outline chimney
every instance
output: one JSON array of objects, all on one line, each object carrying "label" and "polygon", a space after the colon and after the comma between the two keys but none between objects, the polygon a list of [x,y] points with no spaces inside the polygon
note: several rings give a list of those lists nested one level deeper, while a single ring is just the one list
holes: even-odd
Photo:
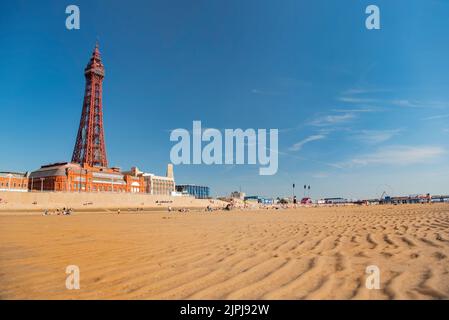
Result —
[{"label": "chimney", "polygon": [[173,164],[168,164],[167,167],[166,177],[169,178],[173,179],[174,178],[173,169]]}]

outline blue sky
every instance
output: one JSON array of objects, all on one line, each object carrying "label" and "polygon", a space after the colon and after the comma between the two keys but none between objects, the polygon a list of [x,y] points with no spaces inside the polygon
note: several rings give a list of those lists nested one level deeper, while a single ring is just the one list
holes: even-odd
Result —
[{"label": "blue sky", "polygon": [[[279,170],[275,176],[258,176],[258,166],[194,165],[175,166],[176,183],[208,184],[215,195],[223,195],[240,188],[248,193],[272,196],[291,194],[291,184],[310,184],[312,197],[341,196],[352,198],[379,196],[384,190],[396,194],[449,193],[449,40],[449,1],[322,0],[318,1],[211,0],[195,1],[110,1],[18,1],[2,2],[0,10],[0,104],[2,119],[0,130],[0,170],[32,171],[45,163],[70,160],[80,116],[84,82],[83,71],[98,37],[106,72],[104,87],[105,135],[109,164],[126,169],[135,165],[146,171],[164,175],[172,143],[169,139],[170,130],[177,128],[191,129],[193,120],[201,120],[205,128],[279,128]],[[70,31],[65,28],[65,7],[70,4],[80,5],[82,29]],[[365,7],[370,4],[379,5],[381,12],[381,30],[368,31],[365,27]]]}]

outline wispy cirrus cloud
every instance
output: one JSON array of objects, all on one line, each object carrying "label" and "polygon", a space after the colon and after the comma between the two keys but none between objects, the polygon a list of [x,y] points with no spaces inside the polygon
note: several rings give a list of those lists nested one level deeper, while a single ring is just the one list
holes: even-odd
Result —
[{"label": "wispy cirrus cloud", "polygon": [[312,177],[317,179],[321,179],[328,178],[329,176],[329,174],[325,172],[320,172],[312,174]]},{"label": "wispy cirrus cloud", "polygon": [[431,103],[426,103],[417,101],[413,101],[405,99],[380,99],[364,97],[361,97],[357,95],[353,96],[341,96],[337,97],[337,101],[346,103],[351,104],[360,105],[364,105],[364,106],[376,104],[376,105],[393,106],[407,108],[419,108],[428,107],[434,105]]},{"label": "wispy cirrus cloud", "polygon": [[362,113],[373,112],[377,112],[378,110],[371,108],[357,108],[355,109],[332,109],[330,114],[320,115],[319,114],[313,119],[305,122],[295,127],[285,128],[279,129],[279,132],[287,132],[297,130],[305,127],[306,126],[313,126],[320,127],[320,133],[324,133],[326,134],[333,130],[337,128],[330,128],[333,126],[337,126],[338,124],[342,124],[354,119],[357,118],[357,114]]},{"label": "wispy cirrus cloud", "polygon": [[399,100],[387,100],[386,102],[393,105],[401,107],[410,108],[426,108],[439,109],[443,109],[449,107],[449,103],[447,103],[439,101],[425,101],[411,100],[401,99]]},{"label": "wispy cirrus cloud", "polygon": [[376,112],[380,110],[378,108],[370,107],[361,107],[359,108],[354,108],[332,109],[331,111],[338,113],[363,113]]},{"label": "wispy cirrus cloud", "polygon": [[362,130],[358,131],[355,137],[355,138],[363,143],[372,144],[376,144],[381,143],[387,141],[391,139],[402,131],[401,129],[393,129],[391,130]]},{"label": "wispy cirrus cloud", "polygon": [[363,104],[376,103],[380,101],[376,99],[366,98],[355,97],[345,96],[341,96],[343,97],[338,97],[337,100],[341,102],[350,103]]},{"label": "wispy cirrus cloud", "polygon": [[390,89],[376,88],[356,87],[357,88],[352,88],[342,91],[341,94],[342,96],[363,95],[369,94],[382,93],[391,92],[391,90]]},{"label": "wispy cirrus cloud", "polygon": [[348,112],[340,114],[328,115],[323,116],[311,121],[309,124],[315,126],[326,126],[338,124],[346,122],[356,118],[356,116],[354,112]]},{"label": "wispy cirrus cloud", "polygon": [[289,149],[289,151],[297,151],[301,150],[304,145],[310,142],[325,139],[326,137],[326,135],[322,134],[318,134],[316,135],[312,135],[292,145]]},{"label": "wispy cirrus cloud", "polygon": [[366,105],[371,105],[374,103],[378,103],[382,101],[371,96],[374,94],[384,92],[385,90],[378,89],[356,88],[352,88],[339,93],[341,94],[337,97],[337,101],[351,104]]},{"label": "wispy cirrus cloud", "polygon": [[441,119],[448,118],[449,116],[449,114],[444,114],[440,115],[431,116],[424,118],[424,120],[432,120]]},{"label": "wispy cirrus cloud", "polygon": [[449,107],[449,103],[440,101],[427,101],[403,98],[379,98],[378,95],[380,93],[389,93],[391,96],[391,90],[377,89],[373,89],[355,88],[342,91],[336,99],[338,101],[350,104],[363,105],[370,105],[377,104],[375,105],[393,106],[405,108],[431,108],[438,109],[445,108]]},{"label": "wispy cirrus cloud", "polygon": [[261,95],[269,95],[273,96],[276,95],[280,95],[284,94],[283,92],[270,90],[260,89],[253,89],[252,88],[251,93]]},{"label": "wispy cirrus cloud", "polygon": [[447,152],[444,148],[437,146],[390,146],[388,147],[379,149],[372,153],[362,155],[354,158],[347,161],[334,164],[335,167],[342,168],[347,168],[360,167],[372,165],[394,165],[399,166],[403,165],[420,164],[428,163],[438,158]]}]

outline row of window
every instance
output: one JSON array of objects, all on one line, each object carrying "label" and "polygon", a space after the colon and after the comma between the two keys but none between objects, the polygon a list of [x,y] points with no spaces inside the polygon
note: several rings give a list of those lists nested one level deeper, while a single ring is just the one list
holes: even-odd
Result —
[{"label": "row of window", "polygon": [[[27,188],[27,184],[13,183],[11,183],[11,187],[14,188]],[[3,183],[5,182],[1,182],[0,185],[0,187],[9,187],[9,182]]]},{"label": "row of window", "polygon": [[[98,192],[96,191],[102,192],[104,191],[109,192],[113,192],[111,191],[118,192],[126,192],[126,188],[124,187],[120,187],[114,186],[114,188],[111,187],[113,186],[97,186],[93,185],[90,190],[94,192]],[[74,183],[73,185],[73,189],[74,191],[79,190],[86,190],[85,184]],[[141,188],[137,187],[132,187],[131,192],[139,192]]]},{"label": "row of window", "polygon": [[[153,185],[152,183],[153,187],[174,187],[174,184],[172,183],[153,183]],[[149,185],[151,185],[150,183]]]}]

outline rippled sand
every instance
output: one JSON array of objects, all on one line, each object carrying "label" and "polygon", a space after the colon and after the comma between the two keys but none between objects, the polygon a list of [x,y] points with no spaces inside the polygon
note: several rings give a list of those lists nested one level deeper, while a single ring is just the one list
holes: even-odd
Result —
[{"label": "rippled sand", "polygon": [[[449,297],[449,205],[429,205],[377,206],[370,207],[306,208],[291,210],[273,210],[202,213],[123,213],[119,215],[110,213],[81,213],[70,216],[36,216],[0,215],[0,298],[5,299],[211,299],[431,299]],[[66,290],[66,265],[78,265],[81,272],[81,290]],[[381,290],[368,290],[365,286],[366,275],[365,270],[368,265],[377,265],[380,269]]]}]

